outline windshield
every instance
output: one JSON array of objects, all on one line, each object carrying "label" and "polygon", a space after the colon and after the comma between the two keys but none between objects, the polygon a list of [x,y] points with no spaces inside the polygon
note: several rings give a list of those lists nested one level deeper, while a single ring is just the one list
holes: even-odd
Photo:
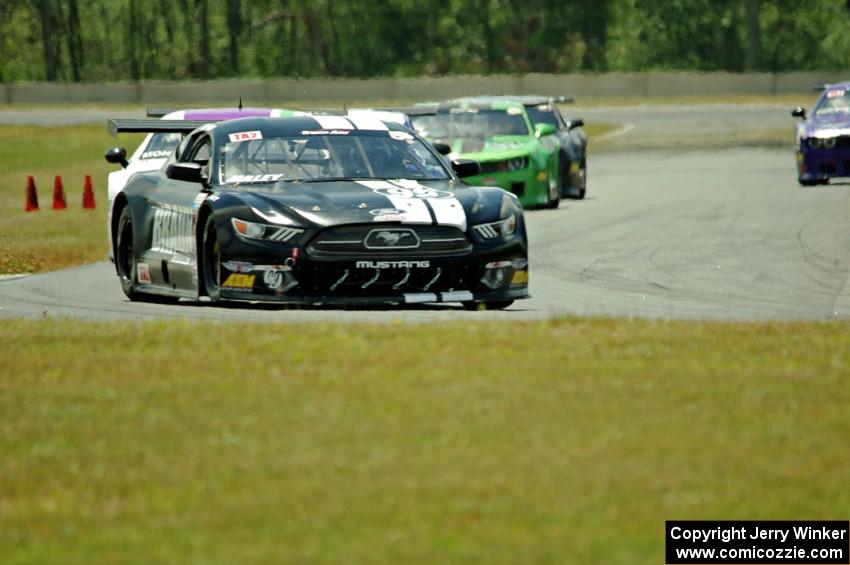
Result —
[{"label": "windshield", "polygon": [[850,113],[850,89],[831,89],[826,92],[815,110],[815,115],[820,116],[825,116],[837,114],[845,114]]},{"label": "windshield", "polygon": [[165,158],[169,157],[175,150],[182,139],[182,134],[178,133],[158,133],[152,135],[148,144],[139,158],[141,160]]},{"label": "windshield", "polygon": [[543,104],[536,106],[527,106],[526,110],[532,123],[537,124],[546,124],[551,125],[557,128],[558,126],[557,120],[554,111],[549,104]]},{"label": "windshield", "polygon": [[432,115],[416,116],[412,118],[414,127],[420,135],[434,141],[438,141],[471,138],[484,138],[503,135],[529,136],[529,130],[521,110],[512,108],[507,110],[453,110]]},{"label": "windshield", "polygon": [[220,174],[221,184],[272,182],[283,180],[310,181],[357,179],[447,180],[451,177],[439,159],[423,142],[407,132],[394,131],[334,130],[312,132],[306,131],[294,136],[253,139],[228,143],[222,149],[220,155]]}]

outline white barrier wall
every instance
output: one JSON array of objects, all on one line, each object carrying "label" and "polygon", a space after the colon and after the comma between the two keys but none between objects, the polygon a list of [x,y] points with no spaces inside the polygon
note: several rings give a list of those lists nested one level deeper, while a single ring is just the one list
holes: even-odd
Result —
[{"label": "white barrier wall", "polygon": [[476,94],[531,94],[552,95],[569,94],[581,98],[665,96],[712,94],[774,94],[811,92],[815,84],[850,79],[849,72],[751,73],[703,73],[681,72],[619,73],[550,75],[546,74],[432,77],[401,79],[295,79],[188,81],[152,81],[113,83],[22,83],[0,84],[0,103],[112,103],[145,104],[178,103],[186,104],[209,103],[233,103],[241,97],[250,104],[284,103],[288,101],[311,102],[357,100],[435,100]]}]

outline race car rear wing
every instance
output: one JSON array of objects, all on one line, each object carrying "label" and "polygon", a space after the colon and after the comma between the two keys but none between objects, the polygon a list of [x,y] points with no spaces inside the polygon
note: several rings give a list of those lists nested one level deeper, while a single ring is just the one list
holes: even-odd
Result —
[{"label": "race car rear wing", "polygon": [[147,108],[146,113],[147,118],[162,118],[167,115],[178,110],[168,108],[152,108]]},{"label": "race car rear wing", "polygon": [[417,116],[436,115],[438,111],[438,107],[437,103],[432,105],[428,105],[407,107],[386,107],[376,108],[376,110],[381,111],[402,113],[410,117]]},{"label": "race car rear wing", "polygon": [[148,119],[124,118],[108,118],[107,123],[107,130],[114,138],[119,133],[123,132],[132,133],[180,133],[187,134],[198,128],[214,122],[216,120],[167,120],[147,118]]}]

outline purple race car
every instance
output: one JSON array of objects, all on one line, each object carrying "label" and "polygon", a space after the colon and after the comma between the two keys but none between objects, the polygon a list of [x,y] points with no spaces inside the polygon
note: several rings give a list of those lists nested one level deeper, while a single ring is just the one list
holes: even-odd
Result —
[{"label": "purple race car", "polygon": [[797,107],[792,111],[792,115],[803,120],[797,127],[796,137],[797,147],[796,159],[799,183],[804,186],[811,186],[828,183],[831,178],[840,177],[850,177],[850,81],[834,84],[826,85],[811,114],[807,116],[805,108]]}]

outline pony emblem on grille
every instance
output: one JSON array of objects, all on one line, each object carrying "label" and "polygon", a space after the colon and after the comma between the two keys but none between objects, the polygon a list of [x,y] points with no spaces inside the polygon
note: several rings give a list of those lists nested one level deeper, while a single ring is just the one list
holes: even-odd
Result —
[{"label": "pony emblem on grille", "polygon": [[420,244],[420,240],[417,234],[411,229],[403,228],[397,229],[376,229],[369,232],[364,241],[364,245],[367,249],[382,248],[410,249],[418,248]]}]

